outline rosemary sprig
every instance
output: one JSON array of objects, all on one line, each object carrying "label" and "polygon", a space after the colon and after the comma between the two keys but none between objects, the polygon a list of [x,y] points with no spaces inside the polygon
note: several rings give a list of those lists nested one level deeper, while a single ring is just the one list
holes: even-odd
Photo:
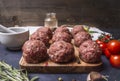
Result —
[{"label": "rosemary sprig", "polygon": [[36,81],[34,80],[38,79],[38,77],[34,77],[30,80],[28,77],[28,74],[26,70],[26,73],[22,72],[23,71],[15,68],[14,68],[8,64],[3,61],[0,61],[0,81]]}]

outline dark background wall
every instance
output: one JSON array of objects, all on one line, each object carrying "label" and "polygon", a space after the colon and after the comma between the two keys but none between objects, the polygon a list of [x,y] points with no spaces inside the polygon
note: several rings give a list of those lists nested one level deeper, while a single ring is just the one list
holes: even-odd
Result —
[{"label": "dark background wall", "polygon": [[45,14],[48,12],[53,12],[57,13],[57,17],[59,21],[59,25],[66,24],[83,24],[91,26],[95,26],[106,30],[107,29],[113,28],[114,31],[118,30],[120,26],[120,0],[0,0],[0,23],[6,26],[13,26],[16,24],[23,26],[30,25],[43,25],[44,23]]}]

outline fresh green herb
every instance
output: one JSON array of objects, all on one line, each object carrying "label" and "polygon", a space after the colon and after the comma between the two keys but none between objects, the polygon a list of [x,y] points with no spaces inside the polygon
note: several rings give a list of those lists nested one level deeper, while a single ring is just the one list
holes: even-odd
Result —
[{"label": "fresh green herb", "polygon": [[34,80],[38,79],[38,77],[34,77],[30,80],[28,77],[28,74],[26,70],[25,73],[21,70],[14,68],[8,64],[2,61],[0,61],[0,81],[36,81]]},{"label": "fresh green herb", "polygon": [[92,34],[93,33],[97,33],[99,32],[90,30],[90,27],[85,25],[84,24],[84,28],[88,33]]},{"label": "fresh green herb", "polygon": [[96,31],[88,31],[88,33],[99,33]]}]

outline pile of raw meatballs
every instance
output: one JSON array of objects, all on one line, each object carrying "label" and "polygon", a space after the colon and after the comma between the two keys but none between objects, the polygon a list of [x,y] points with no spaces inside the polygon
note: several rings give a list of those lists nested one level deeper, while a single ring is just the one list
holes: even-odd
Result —
[{"label": "pile of raw meatballs", "polygon": [[[74,47],[75,45],[78,49],[79,53],[79,58],[83,61],[87,63],[97,63],[101,61],[101,56],[102,52],[101,49],[98,44],[94,41],[92,39],[91,35],[86,31],[82,25],[75,25],[71,31],[66,27],[64,26],[57,27],[55,31],[51,31],[51,29],[47,27],[42,27],[38,29],[30,36],[29,40],[25,42],[22,48],[23,52],[23,57],[27,63],[31,63],[33,64],[42,62],[49,59],[54,62],[57,63],[67,63],[73,61],[74,58],[75,60],[75,51]],[[73,43],[71,42],[73,39]]]}]

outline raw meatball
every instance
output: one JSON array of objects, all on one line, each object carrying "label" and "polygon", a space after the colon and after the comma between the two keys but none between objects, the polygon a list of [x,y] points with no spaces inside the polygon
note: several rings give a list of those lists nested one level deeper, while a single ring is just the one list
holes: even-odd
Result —
[{"label": "raw meatball", "polygon": [[42,41],[47,47],[49,44],[49,40],[50,40],[47,34],[42,32],[35,32],[30,36],[30,40],[39,40]]},{"label": "raw meatball", "polygon": [[30,40],[39,40],[43,42],[43,44],[44,42],[46,46],[49,46],[49,42],[52,36],[52,33],[50,29],[46,27],[42,27],[44,28],[40,28],[30,36]]},{"label": "raw meatball", "polygon": [[79,48],[79,55],[81,59],[85,62],[90,63],[96,63],[100,62],[101,58],[102,51],[99,45],[94,41],[91,40],[87,40],[81,44]]},{"label": "raw meatball", "polygon": [[55,33],[60,32],[65,32],[69,34],[71,34],[68,28],[64,26],[60,26],[62,27],[58,27],[55,31]]},{"label": "raw meatball", "polygon": [[30,40],[40,40],[40,38],[38,32],[34,32],[30,37]]},{"label": "raw meatball", "polygon": [[50,47],[48,52],[50,59],[54,62],[60,63],[64,63],[69,62],[73,60],[75,56],[74,53],[74,48],[71,44],[64,41],[56,41],[58,42],[54,42]]},{"label": "raw meatball", "polygon": [[90,34],[87,32],[85,32],[81,31],[83,32],[78,32],[74,37],[74,42],[75,46],[79,47],[81,43],[82,44],[85,40],[92,39]]},{"label": "raw meatball", "polygon": [[52,37],[52,32],[50,28],[46,27],[43,27],[38,29],[37,28],[37,32],[42,32],[47,34],[50,40]]},{"label": "raw meatball", "polygon": [[72,30],[71,32],[73,36],[77,34],[79,32],[85,31],[84,27],[82,26],[84,25],[75,25]]},{"label": "raw meatball", "polygon": [[72,38],[71,35],[65,32],[58,32],[54,34],[52,38],[52,42],[54,42],[62,40],[70,43]]},{"label": "raw meatball", "polygon": [[26,41],[22,48],[23,52],[23,58],[25,59],[27,63],[34,63],[32,64],[37,63],[38,63],[47,59],[48,58],[47,49],[45,45],[42,41],[36,40],[29,40],[27,41]]}]

